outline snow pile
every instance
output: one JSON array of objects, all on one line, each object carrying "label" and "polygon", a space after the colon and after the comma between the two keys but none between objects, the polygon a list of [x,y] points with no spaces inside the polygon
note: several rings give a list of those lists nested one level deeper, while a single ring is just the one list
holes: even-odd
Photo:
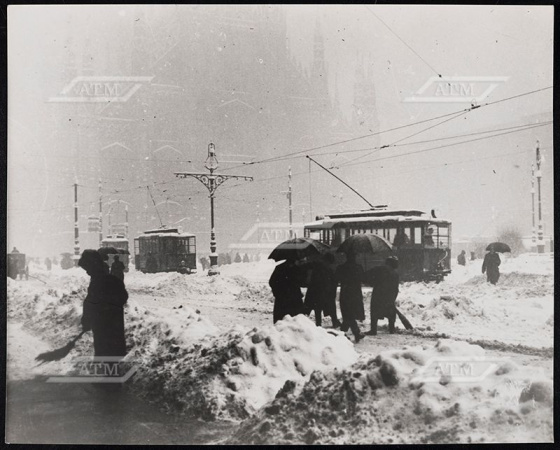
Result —
[{"label": "snow pile", "polygon": [[527,256],[524,260],[520,257],[508,259],[503,263],[511,272],[504,269],[497,285],[488,284],[485,275],[480,274],[480,267],[469,266],[465,267],[461,266],[454,267],[454,272],[441,283],[402,283],[397,301],[398,307],[411,322],[417,331],[427,330],[442,333],[455,338],[468,339],[473,338],[538,348],[552,349],[553,341],[553,328],[545,325],[553,313],[554,305],[554,290],[553,261],[549,256],[542,258]]},{"label": "snow pile", "polygon": [[253,282],[268,282],[269,279],[275,267],[278,263],[269,259],[265,259],[269,255],[261,255],[261,261],[257,261],[246,263],[236,263],[220,266],[219,270],[222,276],[232,277],[237,276],[241,276]]},{"label": "snow pile", "polygon": [[295,390],[293,383],[287,382],[274,400],[252,418],[246,421],[228,443],[235,444],[422,444],[485,442],[544,442],[553,440],[552,407],[553,395],[551,378],[538,373],[534,369],[517,367],[512,362],[486,357],[481,347],[451,340],[441,340],[432,348],[416,347],[384,352],[374,358],[362,359],[346,370],[336,370],[326,373],[315,371],[301,390]]},{"label": "snow pile", "polygon": [[269,286],[265,285],[251,284],[243,289],[234,297],[238,301],[248,301],[253,302],[258,304],[263,303],[267,304],[270,303],[274,303],[274,298],[271,290]]},{"label": "snow pile", "polygon": [[[236,327],[218,336],[208,337],[190,346],[182,347],[171,337],[160,337],[149,346],[151,351],[135,355],[139,369],[135,382],[145,396],[162,402],[170,409],[207,420],[222,419],[244,419],[255,413],[261,406],[272,400],[280,388],[289,380],[296,385],[306,380],[313,371],[349,366],[358,359],[351,342],[340,332],[319,328],[303,315],[292,318],[288,317],[274,325],[248,331]],[[147,343],[140,343],[137,349],[144,348]]]},{"label": "snow pile", "polygon": [[[351,365],[358,359],[352,344],[341,332],[319,328],[305,316],[288,317],[274,325],[248,331],[237,326],[222,334],[211,322],[196,311],[186,306],[168,308],[152,305],[148,308],[140,305],[131,297],[125,307],[125,332],[129,353],[126,359],[138,368],[132,387],[142,395],[188,415],[206,419],[225,418],[238,420],[249,416],[274,397],[288,379],[300,384],[315,370],[324,370]],[[32,330],[54,349],[64,345],[81,330],[80,322],[83,301],[87,293],[87,281],[64,293],[45,288],[41,290],[24,283],[9,283],[9,317],[23,323],[25,330]],[[91,332],[78,341],[66,364],[51,366],[63,372],[51,375],[62,375],[73,371],[72,356],[93,355]]]},{"label": "snow pile", "polygon": [[134,272],[125,278],[126,287],[130,294],[145,294],[161,296],[172,296],[192,294],[199,295],[212,295],[237,294],[244,288],[251,285],[246,279],[240,276],[226,277],[222,276],[216,277],[209,277],[205,274],[199,273],[190,275],[186,275],[175,272],[148,274],[140,272]]}]

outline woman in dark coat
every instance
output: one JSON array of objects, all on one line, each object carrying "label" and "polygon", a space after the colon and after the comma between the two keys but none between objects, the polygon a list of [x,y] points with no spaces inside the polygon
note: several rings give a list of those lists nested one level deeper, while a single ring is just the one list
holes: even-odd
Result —
[{"label": "woman in dark coat", "polygon": [[399,292],[399,276],[396,270],[398,267],[398,259],[395,257],[390,257],[385,260],[385,265],[375,267],[366,273],[365,278],[366,282],[373,287],[370,307],[371,329],[367,334],[372,335],[377,335],[377,321],[386,318],[389,320],[389,331],[391,334],[395,333],[396,308],[395,302]]},{"label": "woman in dark coat", "polygon": [[280,320],[286,315],[295,316],[304,312],[303,297],[300,286],[303,282],[301,271],[297,266],[294,260],[286,260],[284,263],[277,265],[269,281],[269,285],[275,298],[273,313],[273,324]]},{"label": "woman in dark coat", "polygon": [[315,319],[317,327],[322,325],[322,312],[326,316],[330,316],[334,327],[338,328],[341,324],[337,318],[336,299],[337,284],[334,272],[329,265],[334,264],[334,257],[330,252],[310,264],[311,275],[304,303],[306,315],[313,311],[315,312]]},{"label": "woman in dark coat", "polygon": [[346,262],[338,267],[336,271],[336,279],[340,284],[340,298],[339,298],[342,317],[342,322],[341,331],[345,332],[350,328],[355,337],[356,343],[364,337],[359,328],[356,320],[364,320],[365,316],[361,286],[363,275],[363,270],[361,266],[355,262],[355,255],[351,253],[346,253]]},{"label": "woman in dark coat", "polygon": [[482,274],[487,273],[487,281],[495,285],[498,281],[500,276],[499,268],[501,261],[499,255],[492,249],[485,256],[482,267]]},{"label": "woman in dark coat", "polygon": [[110,271],[111,275],[115,276],[121,280],[122,281],[124,281],[124,274],[125,266],[123,262],[121,262],[118,255],[115,255],[114,258]]},{"label": "woman in dark coat", "polygon": [[78,263],[91,277],[87,295],[83,307],[82,326],[85,331],[93,330],[94,346],[94,353],[96,357],[111,356],[126,356],[124,325],[124,312],[123,307],[129,297],[125,287],[123,281],[116,277],[107,273],[101,256],[96,250],[85,250]]}]

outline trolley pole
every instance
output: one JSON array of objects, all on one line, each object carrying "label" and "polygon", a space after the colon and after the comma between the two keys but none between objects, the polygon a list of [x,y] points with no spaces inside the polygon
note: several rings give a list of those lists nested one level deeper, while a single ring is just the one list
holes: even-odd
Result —
[{"label": "trolley pole", "polygon": [[289,167],[289,176],[288,174],[289,182],[288,190],[289,210],[289,234],[291,240],[294,237],[293,226],[293,216],[292,195],[292,176],[291,167]]},{"label": "trolley pole", "polygon": [[74,266],[77,267],[80,256],[79,231],[79,227],[78,202],[78,184],[76,178],[74,185],[74,259]]},{"label": "trolley pole", "polygon": [[542,159],[539,145],[539,141],[537,139],[536,154],[536,161],[537,169],[536,174],[538,189],[538,220],[537,243],[537,253],[544,253],[543,227],[542,218],[542,209],[541,186],[541,180],[542,176],[541,167]]},{"label": "trolley pole", "polygon": [[103,232],[102,205],[101,184],[101,179],[99,179],[99,186],[98,184],[99,190],[99,246],[101,249],[102,245],[103,236]]},{"label": "trolley pole", "polygon": [[280,193],[286,194],[288,201],[289,223],[289,239],[294,238],[293,225],[293,215],[292,192],[292,185],[291,181],[292,179],[291,166],[288,169],[288,191],[283,191]]},{"label": "trolley pole", "polygon": [[536,252],[537,247],[536,242],[536,238],[535,215],[535,168],[534,163],[531,166],[531,184],[532,206],[532,246],[531,251]]},{"label": "trolley pole", "polygon": [[210,268],[207,275],[215,275],[219,274],[217,267],[217,261],[218,257],[215,230],[214,204],[215,194],[218,187],[229,179],[241,179],[245,181],[252,181],[253,177],[244,176],[220,174],[215,173],[219,164],[216,155],[214,143],[208,144],[208,155],[205,164],[205,166],[209,173],[182,172],[176,172],[175,177],[182,178],[192,177],[197,179],[202,182],[209,192],[210,202],[211,223],[210,240]]}]

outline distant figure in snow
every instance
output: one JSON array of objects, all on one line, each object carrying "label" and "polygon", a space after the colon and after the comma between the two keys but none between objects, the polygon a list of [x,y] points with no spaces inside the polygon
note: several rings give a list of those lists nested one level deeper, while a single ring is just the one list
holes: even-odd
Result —
[{"label": "distant figure in snow", "polygon": [[84,250],[80,259],[78,265],[84,269],[91,278],[86,297],[84,301],[81,323],[84,331],[93,330],[94,346],[94,353],[96,357],[111,356],[126,356],[124,325],[124,312],[123,307],[129,297],[125,287],[123,281],[112,275],[106,273],[103,267],[104,263],[100,254],[95,250]]},{"label": "distant figure in snow", "polygon": [[52,263],[51,259],[47,257],[45,260],[45,265],[48,271],[50,271],[52,267]]},{"label": "distant figure in snow", "polygon": [[308,316],[312,310],[315,314],[315,321],[317,326],[321,326],[322,322],[322,312],[326,316],[330,316],[334,327],[338,328],[341,324],[337,318],[336,299],[337,283],[335,278],[335,274],[331,266],[334,262],[334,257],[331,252],[324,255],[312,261],[309,266],[311,270],[311,276],[304,302],[305,312]]},{"label": "distant figure in snow", "polygon": [[124,281],[124,274],[125,266],[123,262],[121,262],[118,255],[114,255],[114,260],[111,266],[110,273],[111,275],[115,276],[121,280],[122,281]]},{"label": "distant figure in snow", "polygon": [[301,269],[296,264],[295,260],[286,260],[285,262],[276,266],[269,280],[269,285],[275,298],[273,313],[273,324],[282,319],[286,315],[295,316],[304,312],[304,305],[302,299],[303,297],[300,286],[302,279]]},{"label": "distant figure in snow", "polygon": [[472,261],[476,260],[475,252],[472,251],[470,252],[471,256],[470,260]]},{"label": "distant figure in snow", "polygon": [[409,243],[409,239],[408,235],[403,231],[405,230],[398,228],[395,236],[393,241],[393,245],[398,247],[399,246],[405,245]]},{"label": "distant figure in snow", "polygon": [[364,280],[373,287],[371,298],[370,312],[371,328],[367,335],[377,335],[377,321],[386,318],[389,320],[389,333],[395,334],[396,309],[395,302],[399,292],[399,276],[396,270],[398,267],[398,259],[394,256],[386,259],[385,265],[375,267],[367,272],[364,277]]},{"label": "distant figure in snow", "polygon": [[364,336],[361,332],[356,320],[364,320],[365,316],[361,286],[361,282],[363,277],[363,269],[355,260],[355,255],[352,253],[346,253],[346,262],[338,267],[336,271],[336,279],[340,284],[340,297],[339,297],[342,319],[341,331],[345,332],[350,328],[355,338],[357,344]]},{"label": "distant figure in snow", "polygon": [[10,253],[20,253],[14,245],[12,252]]},{"label": "distant figure in snow", "polygon": [[501,261],[499,255],[492,248],[485,256],[482,267],[482,274],[487,273],[487,281],[495,285],[498,281],[500,276],[499,268]]},{"label": "distant figure in snow", "polygon": [[462,251],[457,257],[457,263],[460,265],[465,266],[466,264],[466,252],[467,251],[463,250]]},{"label": "distant figure in snow", "polygon": [[178,268],[178,272],[182,274],[187,274],[188,272],[188,268],[186,263],[184,259],[179,263]]},{"label": "distant figure in snow", "polygon": [[205,271],[209,266],[209,262],[207,258],[205,257],[201,257],[200,260],[199,260],[202,266],[203,271]]}]

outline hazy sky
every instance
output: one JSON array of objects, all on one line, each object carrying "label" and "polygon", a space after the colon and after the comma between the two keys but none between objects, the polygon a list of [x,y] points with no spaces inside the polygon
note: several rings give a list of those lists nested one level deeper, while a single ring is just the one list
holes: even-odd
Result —
[{"label": "hazy sky", "polygon": [[[496,101],[552,86],[553,8],[538,6],[422,6],[307,5],[282,7],[286,10],[289,51],[304,68],[310,68],[313,58],[313,38],[317,21],[321,27],[329,76],[330,97],[336,94],[348,118],[352,116],[357,54],[366,55],[365,65],[372,71],[379,130],[364,130],[364,136],[469,108],[469,103],[417,103],[404,101],[415,94],[431,77],[502,77],[492,92],[480,103]],[[552,234],[552,125],[519,131],[518,126],[552,120],[552,89],[472,110],[455,118],[448,117],[354,141],[344,147],[345,151],[399,143],[397,147],[335,155],[336,147],[315,153],[324,164],[340,166],[335,173],[366,193],[374,204],[387,203],[395,207],[436,208],[439,214],[453,221],[455,237],[492,235],[505,226],[514,226],[529,235],[531,223],[530,168],[537,138],[546,159],[543,168],[543,207],[546,233]],[[52,63],[60,59],[61,43],[69,33],[78,39],[87,32],[110,33],[120,19],[132,14],[135,7],[114,5],[85,7],[65,6],[10,6],[8,10],[8,108],[8,246],[24,247],[33,235],[33,245],[25,251],[43,254],[54,227],[42,210],[58,201],[68,203],[56,173],[71,167],[73,161],[60,161],[55,171],[49,163],[49,148],[43,144],[52,131],[53,119],[45,115],[44,102],[61,88],[52,84],[61,68]],[[315,181],[329,186],[314,195],[313,214],[337,210],[342,196],[345,208],[366,208],[364,202],[324,172],[313,173]],[[277,193],[286,186],[285,179],[259,184],[268,207],[261,207],[261,220],[277,221],[285,216],[285,197]],[[309,177],[297,174],[297,167],[306,167],[304,160],[273,163],[279,173],[286,173],[288,164],[294,167],[295,216],[308,210]],[[226,197],[256,203],[254,186],[223,190]],[[437,149],[428,149],[488,135],[481,134],[423,143],[418,142],[495,130],[504,135]],[[147,15],[178,6],[142,6]],[[256,165],[242,171],[259,181],[260,168]],[[244,7],[223,5],[242,17]],[[278,149],[279,154],[290,153],[294,149]],[[197,162],[201,166],[205,156],[204,151]],[[207,199],[201,198],[199,207],[206,205]],[[208,228],[203,223],[196,231]]]}]

